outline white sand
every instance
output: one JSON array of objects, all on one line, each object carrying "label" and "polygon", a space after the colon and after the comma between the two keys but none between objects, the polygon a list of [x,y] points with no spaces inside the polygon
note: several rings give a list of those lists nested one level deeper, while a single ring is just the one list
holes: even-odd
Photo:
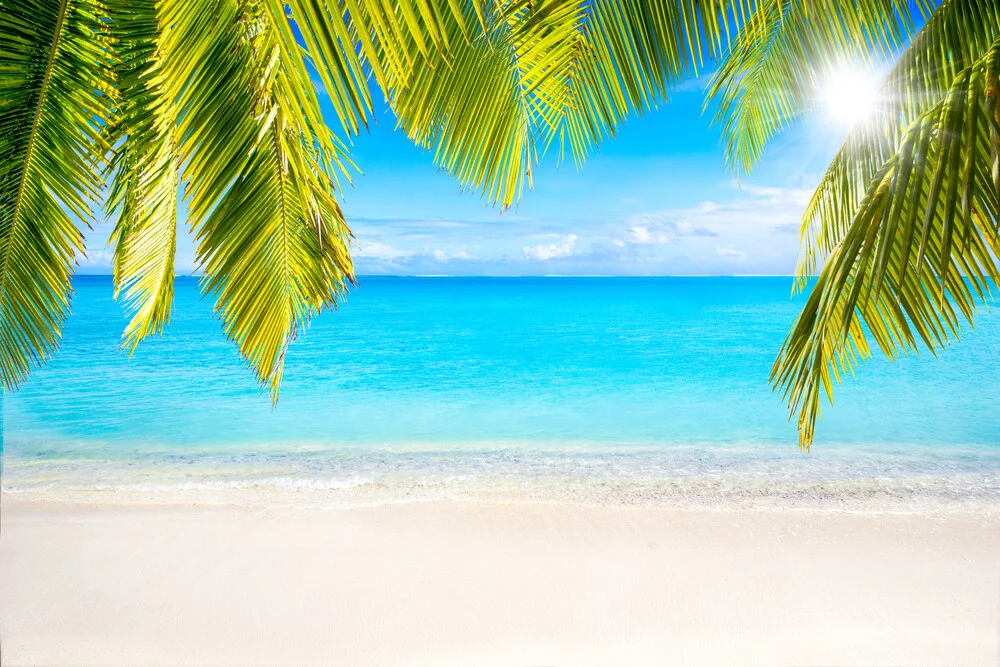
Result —
[{"label": "white sand", "polygon": [[208,665],[291,664],[376,665],[1000,665],[1000,520],[986,515],[855,515],[807,512],[776,513],[437,502],[335,510],[53,504],[5,496],[0,544],[0,635],[3,665]]}]

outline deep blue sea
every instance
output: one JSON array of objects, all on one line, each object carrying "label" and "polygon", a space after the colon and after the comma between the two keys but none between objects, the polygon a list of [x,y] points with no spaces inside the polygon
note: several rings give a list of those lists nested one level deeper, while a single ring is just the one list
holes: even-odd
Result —
[{"label": "deep blue sea", "polygon": [[37,493],[161,494],[172,491],[262,490],[310,494],[332,503],[479,495],[641,502],[858,505],[859,499],[902,507],[991,502],[1000,500],[1000,314],[986,311],[960,342],[936,359],[928,352],[891,364],[877,357],[837,391],[835,406],[826,408],[812,453],[801,454],[785,405],[766,383],[772,362],[804,299],[790,297],[790,278],[363,278],[338,310],[319,316],[290,348],[280,401],[274,409],[214,320],[210,301],[200,297],[197,278],[178,278],[174,319],[165,335],[147,340],[131,358],[118,349],[125,321],[108,277],[80,276],[59,354],[4,401],[5,491]]}]

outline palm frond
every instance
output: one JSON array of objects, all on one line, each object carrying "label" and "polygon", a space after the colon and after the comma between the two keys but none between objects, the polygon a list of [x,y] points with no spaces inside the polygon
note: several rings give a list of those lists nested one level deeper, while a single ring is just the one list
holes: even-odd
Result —
[{"label": "palm frond", "polygon": [[998,104],[1000,61],[1000,43],[997,39],[982,58],[958,73],[942,100],[914,120],[902,136],[896,152],[881,165],[869,183],[845,233],[833,249],[803,311],[786,340],[772,371],[771,383],[782,390],[799,422],[800,444],[807,449],[812,441],[822,393],[832,402],[832,385],[870,354],[868,335],[890,359],[922,345],[935,352],[959,335],[962,322],[971,323],[978,304],[1000,279],[997,258],[1000,254],[1000,160],[1000,108]]},{"label": "palm frond", "polygon": [[[715,105],[714,123],[721,125],[725,155],[730,166],[737,171],[749,171],[760,158],[768,142],[783,129],[815,107],[818,89],[829,65],[843,61],[854,66],[873,66],[891,59],[915,31],[910,0],[873,0],[861,3],[849,0],[760,0],[748,14],[738,33],[726,51],[707,91],[706,108]],[[929,0],[919,0],[920,13],[929,13]]]},{"label": "palm frond", "polygon": [[117,121],[107,129],[108,141],[115,149],[109,167],[113,181],[106,205],[111,217],[117,219],[109,242],[114,245],[114,274],[115,296],[122,299],[131,318],[125,330],[123,344],[132,351],[149,334],[160,333],[170,320],[174,288],[174,269],[178,218],[179,172],[176,99],[180,96],[172,80],[164,74],[164,63],[171,59],[155,0],[111,0],[110,17],[114,27],[119,109]]},{"label": "palm frond", "polygon": [[334,304],[353,276],[348,249],[349,233],[334,197],[338,169],[343,167],[342,148],[322,124],[315,90],[305,73],[301,55],[286,29],[284,14],[278,2],[205,2],[216,7],[210,17],[187,16],[187,1],[169,0],[177,11],[168,34],[176,46],[169,51],[189,54],[174,65],[186,70],[178,102],[180,147],[191,221],[198,243],[198,259],[204,271],[202,290],[216,297],[216,310],[227,336],[236,343],[244,359],[276,401],[287,346],[312,315]]},{"label": "palm frond", "polygon": [[[344,12],[337,4],[318,0],[290,0],[287,4],[290,10],[290,17],[298,27],[312,63],[321,79],[340,124],[348,134],[357,134],[362,127],[366,127],[372,111],[372,103],[363,61],[366,50],[358,50],[356,41]],[[287,62],[290,50],[297,48],[296,40],[284,15],[284,3],[274,0],[264,3],[272,27],[278,32],[277,41]],[[299,74],[308,75],[304,67],[297,67],[288,73],[292,76]]]},{"label": "palm frond", "polygon": [[77,254],[83,251],[78,221],[91,221],[91,208],[98,197],[102,160],[107,148],[102,138],[102,128],[108,120],[106,97],[109,93],[105,7],[97,0],[29,0],[5,5],[0,15],[0,382],[4,390],[12,390],[53,353],[59,342],[61,326],[70,304],[70,275]]},{"label": "palm frond", "polygon": [[920,116],[940,102],[956,76],[983,56],[1000,34],[1000,5],[979,0],[943,0],[896,63],[880,87],[878,111],[869,120],[853,129],[834,158],[808,204],[802,222],[802,248],[797,272],[801,278],[799,287],[844,236],[871,180],[880,168],[897,150],[902,133]]},{"label": "palm frond", "polygon": [[604,138],[614,136],[619,126],[628,116],[652,110],[665,100],[671,86],[691,77],[697,77],[709,62],[720,56],[734,34],[745,22],[759,0],[593,0],[584,30],[583,47],[572,75],[567,79],[568,94],[563,121],[559,129],[564,145],[568,145],[578,165]]},{"label": "palm frond", "polygon": [[[484,14],[483,21],[488,28],[466,41],[461,38],[462,26],[455,20],[449,22],[452,50],[447,55],[436,52],[420,67],[413,68],[403,80],[388,80],[389,103],[406,135],[420,147],[433,151],[435,162],[466,185],[482,192],[489,200],[508,206],[519,197],[525,183],[530,186],[532,166],[538,157],[539,135],[547,110],[541,95],[538,73],[559,58],[560,49],[576,31],[576,22],[582,14],[580,3],[551,0],[529,8],[507,7]],[[548,35],[542,35],[544,28],[530,31],[524,28],[538,12],[548,19],[533,24],[551,27]],[[468,24],[477,19],[469,11]]]},{"label": "palm frond", "polygon": [[[448,56],[457,43],[469,40],[471,23],[466,20],[469,13],[483,25],[484,0],[344,0],[340,3],[321,0],[289,0],[285,4],[272,0],[271,12],[275,16],[287,5],[289,18],[295,23],[302,37],[310,62],[320,77],[342,126],[348,134],[357,134],[362,127],[366,127],[372,111],[371,91],[368,86],[369,71],[385,91],[393,81],[405,79],[418,67]],[[293,37],[289,30],[284,37]]]},{"label": "palm frond", "polygon": [[652,0],[543,0],[536,2],[514,0],[489,6],[463,5],[464,19],[447,16],[444,25],[450,48],[447,52],[433,51],[415,66],[395,67],[392,53],[381,52],[386,77],[380,80],[403,130],[418,145],[433,152],[437,164],[491,201],[509,207],[531,183],[533,166],[558,138],[562,153],[568,147],[578,165],[602,139],[613,134],[627,115],[649,109],[664,99],[668,86],[699,71],[709,57],[720,52],[731,27],[730,14],[741,14],[751,0]]},{"label": "palm frond", "polygon": [[347,249],[347,227],[330,191],[311,190],[307,171],[316,167],[304,154],[298,136],[273,123],[267,134],[268,141],[258,145],[247,168],[199,230],[199,253],[204,259],[204,290],[217,296],[217,311],[223,319],[225,333],[235,342],[260,381],[269,387],[273,400],[277,399],[287,346],[315,313],[334,304],[353,274]]}]

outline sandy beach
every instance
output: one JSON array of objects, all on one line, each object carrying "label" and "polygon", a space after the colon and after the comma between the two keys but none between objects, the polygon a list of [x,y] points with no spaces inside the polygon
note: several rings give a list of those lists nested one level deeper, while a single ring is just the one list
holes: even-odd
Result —
[{"label": "sandy beach", "polygon": [[4,497],[0,563],[0,633],[4,665],[661,665],[665,664],[790,665],[997,665],[1000,658],[1000,520],[986,513],[884,514],[688,510],[547,504],[413,503],[351,509],[271,509],[229,506],[54,503],[9,496]]}]

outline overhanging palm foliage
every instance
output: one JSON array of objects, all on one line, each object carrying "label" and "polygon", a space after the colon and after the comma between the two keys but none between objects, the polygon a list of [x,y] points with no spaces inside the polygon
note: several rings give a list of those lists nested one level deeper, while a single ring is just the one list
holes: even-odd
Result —
[{"label": "overhanging palm foliage", "polygon": [[826,67],[841,61],[863,65],[888,58],[908,40],[914,28],[913,8],[923,15],[929,11],[929,0],[918,0],[912,9],[908,0],[827,0],[763,0],[758,2],[728,49],[708,88],[708,101],[717,105],[716,120],[721,124],[727,160],[734,169],[747,171],[758,161],[767,143],[779,132],[816,105],[817,88]]},{"label": "overhanging palm foliage", "polygon": [[[832,386],[870,354],[869,337],[890,359],[922,345],[935,352],[958,336],[962,321],[971,322],[977,307],[998,278],[997,201],[1000,186],[997,40],[1000,36],[1000,5],[980,0],[945,0],[921,5],[918,11],[925,24],[898,58],[881,86],[879,111],[850,133],[813,195],[803,218],[799,288],[821,263],[825,263],[803,311],[786,340],[772,371],[772,383],[783,391],[798,422],[802,447],[810,447],[823,393],[832,402]],[[714,84],[732,162],[747,169],[759,158],[762,147],[779,129],[814,105],[816,82],[827,67],[851,52],[838,49],[815,51],[800,48],[786,38],[754,39],[748,32],[739,41],[747,40],[723,65]],[[887,56],[898,40],[898,34],[887,30],[875,55]],[[749,111],[746,102],[768,96],[775,101]]]},{"label": "overhanging palm foliage", "polygon": [[443,22],[452,47],[448,52],[434,51],[402,76],[388,76],[383,84],[403,131],[418,145],[431,150],[436,161],[462,183],[484,193],[488,199],[509,206],[531,182],[533,164],[557,141],[579,164],[600,140],[613,134],[626,115],[647,110],[663,99],[669,85],[696,74],[708,58],[721,52],[731,24],[730,14],[746,4],[741,0],[514,0],[466,5],[464,19],[456,14]]},{"label": "overhanging palm foliage", "polygon": [[772,380],[785,391],[794,410],[798,408],[802,442],[809,446],[823,390],[832,401],[832,381],[869,354],[863,322],[881,350],[891,359],[921,343],[935,351],[959,334],[961,320],[971,323],[977,304],[1000,279],[996,258],[1000,255],[1000,205],[1000,168],[995,157],[1000,153],[1000,109],[997,105],[1000,41],[995,41],[985,56],[959,74],[943,99],[913,122],[903,135],[897,152],[888,158],[868,184],[865,193],[842,237],[834,246],[805,307],[776,362]]},{"label": "overhanging palm foliage", "polygon": [[[196,240],[203,292],[212,295],[223,326],[261,382],[276,399],[287,345],[314,314],[334,305],[353,277],[349,232],[335,197],[351,166],[346,148],[327,122],[347,138],[365,128],[373,112],[371,78],[382,91],[407,134],[461,181],[502,206],[511,205],[531,178],[532,166],[557,137],[579,159],[629,113],[653,106],[669,84],[691,74],[723,46],[734,4],[720,0],[342,0],[26,0],[3,4],[0,33],[0,384],[11,390],[54,351],[69,303],[71,268],[82,249],[79,225],[90,223],[102,199],[113,222],[115,288],[130,316],[123,343],[131,351],[145,336],[162,331],[171,315],[176,241],[183,200]],[[336,119],[323,118],[313,74],[323,83]]]},{"label": "overhanging palm foliage", "polygon": [[90,220],[92,207],[99,197],[100,171],[107,148],[100,133],[108,119],[109,69],[106,54],[109,37],[97,19],[103,9],[95,1],[41,0],[4,5],[0,14],[0,373],[5,387],[17,386],[36,365],[49,358],[58,343],[61,323],[69,306],[68,283],[75,255],[82,250],[82,236],[75,220]]}]

